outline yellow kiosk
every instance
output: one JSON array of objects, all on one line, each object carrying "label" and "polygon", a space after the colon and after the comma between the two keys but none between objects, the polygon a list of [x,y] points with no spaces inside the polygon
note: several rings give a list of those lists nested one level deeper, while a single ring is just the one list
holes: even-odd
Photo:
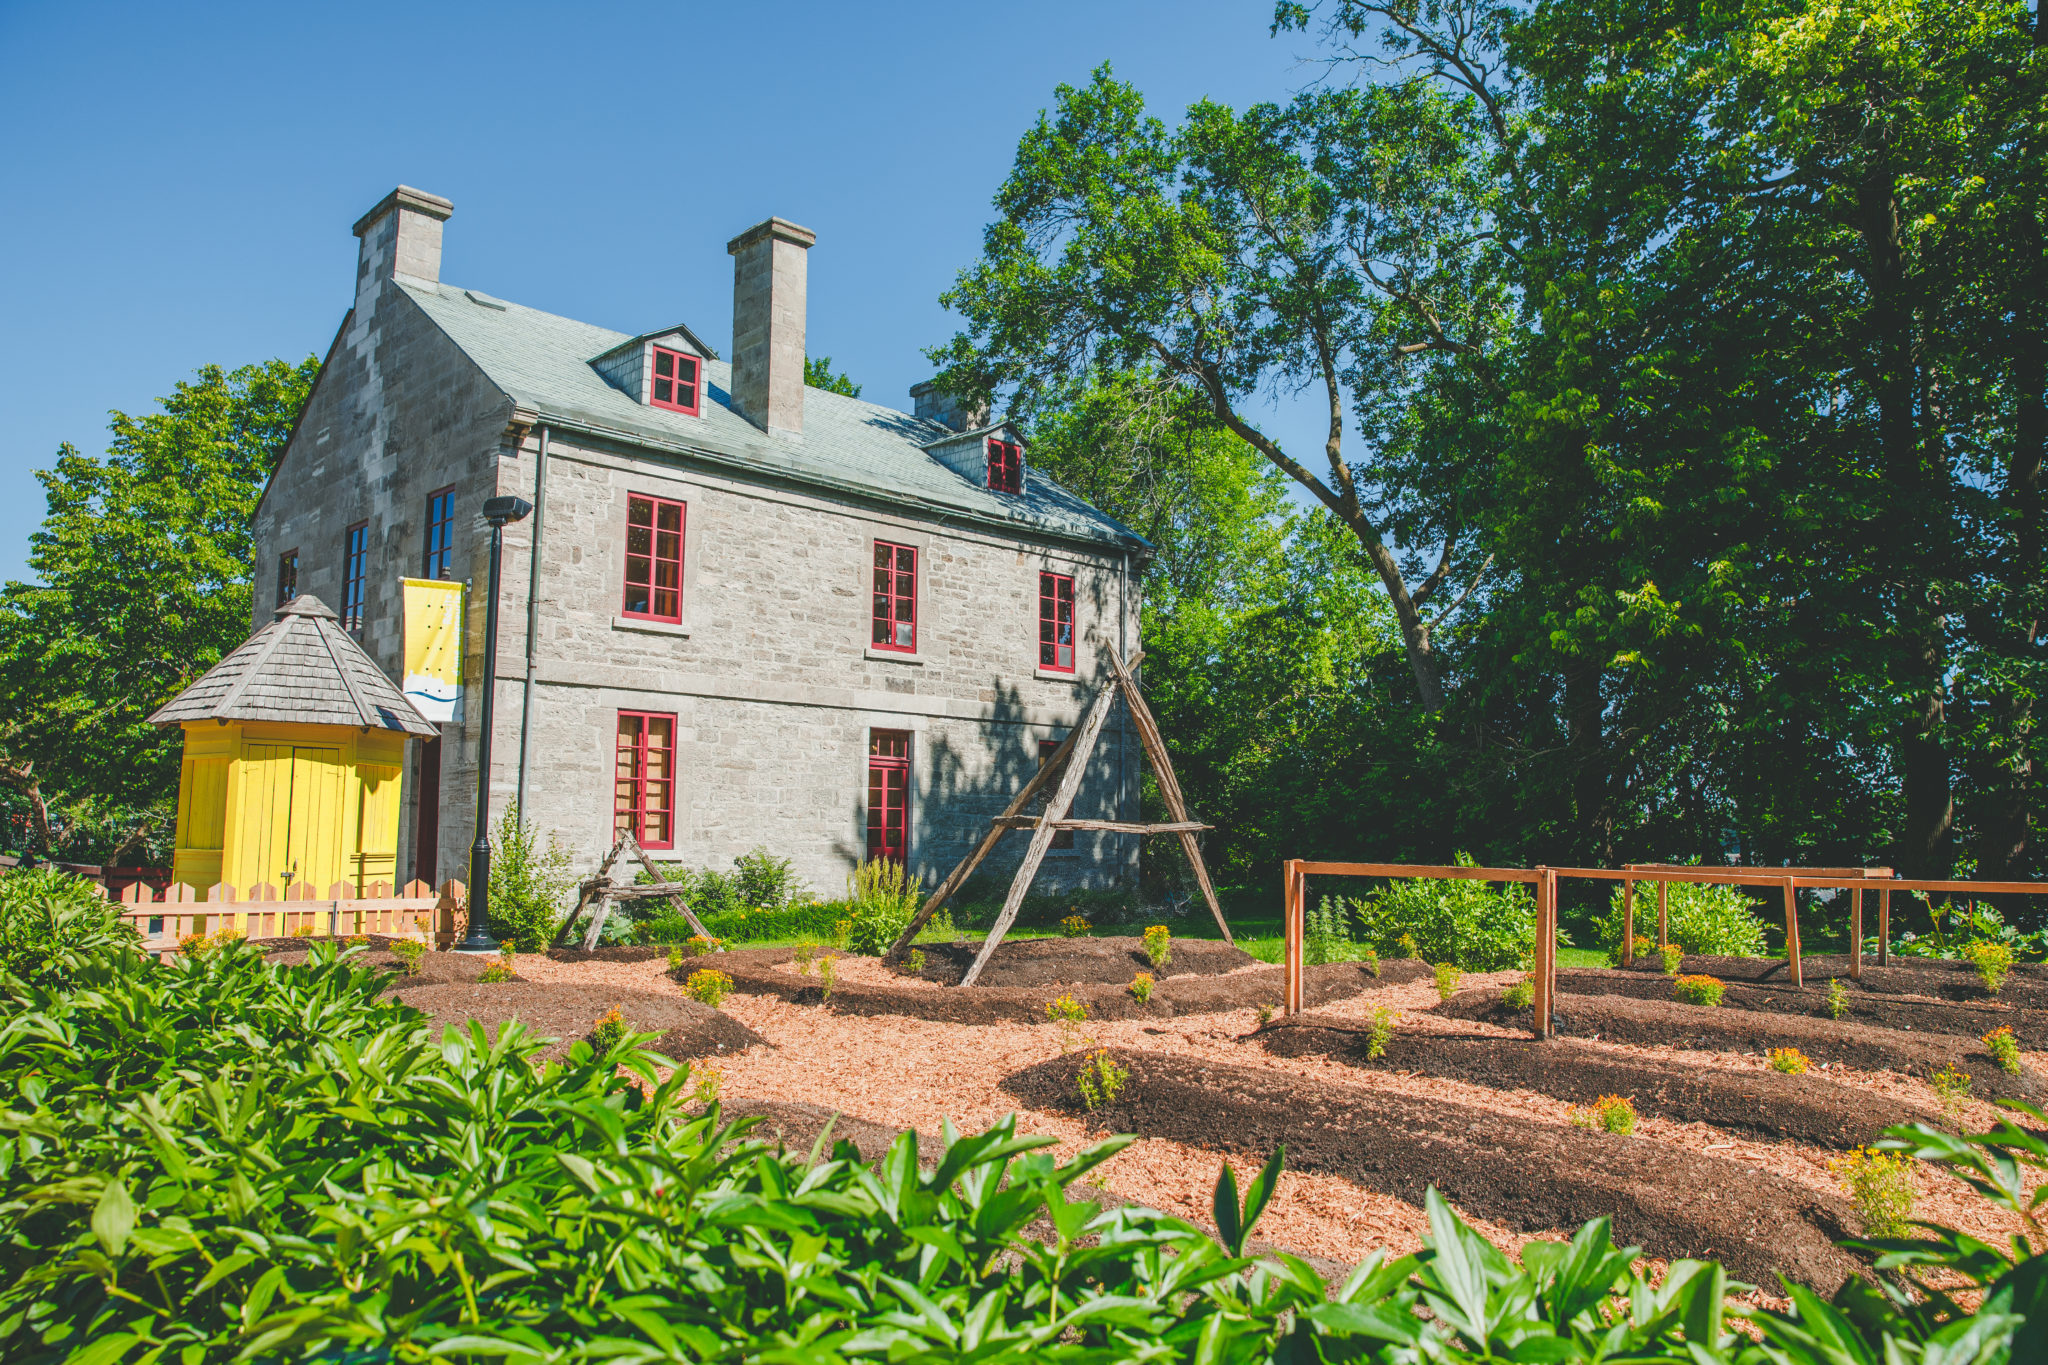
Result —
[{"label": "yellow kiosk", "polygon": [[220,882],[246,899],[251,887],[268,883],[282,896],[295,886],[309,886],[322,897],[338,882],[360,896],[373,882],[396,883],[405,743],[438,734],[316,597],[300,596],[278,608],[275,619],[149,718],[152,725],[182,725],[185,734],[172,879],[200,892]]}]

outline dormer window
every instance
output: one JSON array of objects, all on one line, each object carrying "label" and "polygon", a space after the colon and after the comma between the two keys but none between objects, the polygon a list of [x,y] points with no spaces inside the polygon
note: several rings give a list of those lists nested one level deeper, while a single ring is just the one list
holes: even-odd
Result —
[{"label": "dormer window", "polygon": [[651,348],[653,359],[652,387],[649,401],[654,406],[689,415],[698,415],[700,404],[700,361],[696,356],[656,346]]},{"label": "dormer window", "polygon": [[992,491],[1013,494],[1021,493],[1023,473],[1023,454],[1020,444],[992,439],[988,443],[987,474],[987,488]]}]

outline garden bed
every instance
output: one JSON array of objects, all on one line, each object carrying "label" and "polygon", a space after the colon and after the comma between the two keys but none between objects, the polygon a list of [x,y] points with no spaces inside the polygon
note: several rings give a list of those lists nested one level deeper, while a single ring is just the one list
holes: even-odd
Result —
[{"label": "garden bed", "polygon": [[[1860,1269],[1860,1261],[1832,1244],[1856,1231],[1846,1202],[1787,1184],[1731,1162],[1637,1139],[1521,1120],[1490,1109],[1305,1079],[1273,1070],[1120,1048],[1113,1054],[1131,1073],[1116,1101],[1088,1117],[1105,1130],[1133,1132],[1260,1159],[1284,1142],[1290,1169],[1327,1173],[1417,1204],[1432,1184],[1463,1211],[1526,1232],[1545,1232],[1609,1215],[1617,1244],[1638,1244],[1652,1257],[1718,1257],[1733,1275],[1768,1285],[1776,1272],[1828,1294]],[[1028,1067],[1005,1078],[1004,1089],[1035,1109],[1080,1113],[1076,1075],[1085,1055],[1076,1053]]]},{"label": "garden bed", "polygon": [[487,984],[472,980],[429,983],[421,976],[394,981],[388,991],[395,999],[429,1014],[439,1024],[459,1026],[472,1019],[484,1024],[494,1040],[497,1026],[516,1017],[530,1032],[558,1040],[542,1054],[550,1058],[563,1057],[574,1043],[583,1039],[600,1017],[616,1007],[634,1032],[661,1034],[649,1048],[681,1062],[728,1055],[764,1041],[752,1029],[719,1011],[677,993],[661,993],[555,982],[507,981]]},{"label": "garden bed", "polygon": [[[2027,1066],[2018,1077],[2003,1072],[1978,1040],[1957,1035],[1887,1028],[1801,1015],[1691,1005],[1674,1000],[1579,994],[1559,996],[1555,1018],[1560,1033],[1651,1046],[1764,1055],[1776,1047],[1794,1046],[1816,1061],[1833,1062],[1868,1071],[1895,1071],[1927,1079],[1950,1066],[1972,1076],[1974,1096],[2038,1100],[2045,1093],[2039,1077]],[[1507,1007],[1499,990],[1464,991],[1436,1008],[1437,1014],[1521,1029],[1531,1028],[1531,1011]]]},{"label": "garden bed", "polygon": [[1568,1038],[1542,1041],[1483,1034],[1395,1031],[1379,1060],[1367,1059],[1369,1027],[1305,1017],[1274,1022],[1255,1035],[1268,1052],[1283,1057],[1321,1056],[1366,1070],[1421,1074],[1507,1090],[1527,1090],[1585,1106],[1606,1095],[1627,1096],[1640,1112],[1840,1150],[1873,1143],[1888,1124],[1941,1121],[1933,1110],[1875,1096],[1867,1090],[1835,1083],[1819,1075],[1722,1070],[1651,1057],[1619,1054]]},{"label": "garden bed", "polygon": [[[1162,980],[1189,975],[1210,976],[1267,965],[1237,947],[1216,940],[1174,939],[1167,964],[1155,970],[1149,963],[1141,936],[1087,937],[1006,940],[998,946],[976,984],[977,988],[1068,986],[1077,984],[1126,985],[1139,972],[1149,972]],[[946,986],[957,986],[983,945],[970,939],[959,943],[927,943],[919,945],[927,962],[921,978]]]},{"label": "garden bed", "polygon": [[[1960,960],[1893,957],[1891,966],[1877,966],[1875,953],[1865,953],[1862,978],[1850,978],[1850,962],[1847,954],[1809,954],[1802,957],[1802,975],[1809,988],[1817,984],[1824,990],[1829,979],[1840,977],[1851,991],[1918,996],[1980,1004],[1992,1002],[1975,967]],[[1729,982],[1761,984],[1789,984],[1789,965],[1784,959],[1698,955],[1684,956],[1680,972],[1712,975]],[[2005,979],[1997,1002],[2035,1008],[2048,1008],[2048,966],[2016,962]],[[1661,962],[1654,950],[1627,968],[1608,969],[1639,974],[1662,975]]]},{"label": "garden bed", "polygon": [[[1975,1038],[2001,1025],[2011,1027],[2023,1047],[2048,1046],[2048,1012],[1982,999],[1957,999],[1900,991],[1902,984],[1935,985],[1928,973],[1912,978],[1890,981],[1891,990],[1867,990],[1843,977],[1846,998],[1843,1019],[1876,1027],[1946,1033]],[[1832,1019],[1827,981],[1810,973],[1805,986],[1794,986],[1782,978],[1761,983],[1721,977],[1726,987],[1721,1007]],[[1557,973],[1560,995],[1621,995],[1639,999],[1670,1000],[1674,995],[1670,977],[1617,969],[1570,969]]]}]

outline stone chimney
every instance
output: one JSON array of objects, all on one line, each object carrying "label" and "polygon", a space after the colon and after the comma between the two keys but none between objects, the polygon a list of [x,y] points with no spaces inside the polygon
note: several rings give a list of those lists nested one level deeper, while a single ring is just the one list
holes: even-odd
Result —
[{"label": "stone chimney", "polygon": [[985,403],[966,404],[941,390],[936,380],[928,380],[913,386],[909,392],[914,402],[914,416],[935,421],[958,433],[978,428],[986,423],[988,410]]},{"label": "stone chimney", "polygon": [[360,240],[357,293],[358,300],[374,292],[384,279],[400,276],[436,285],[439,281],[444,221],[453,213],[450,200],[400,185],[355,223],[353,232]]},{"label": "stone chimney", "polygon": [[744,417],[765,431],[801,434],[803,425],[807,271],[807,251],[816,241],[815,233],[779,218],[770,218],[729,241],[728,251],[735,258],[731,390],[733,406]]}]

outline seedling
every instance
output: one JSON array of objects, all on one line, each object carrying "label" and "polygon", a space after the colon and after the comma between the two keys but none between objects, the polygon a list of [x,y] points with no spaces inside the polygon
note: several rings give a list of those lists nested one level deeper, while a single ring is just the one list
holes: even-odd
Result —
[{"label": "seedling", "polygon": [[1532,1008],[1535,994],[1535,985],[1532,977],[1526,977],[1508,987],[1503,991],[1503,1002],[1510,1008],[1518,1011]]},{"label": "seedling", "polygon": [[1930,1084],[1940,1100],[1945,1120],[1950,1127],[1960,1129],[1964,1106],[1969,1097],[1972,1085],[1972,1077],[1950,1065],[1930,1078]]},{"label": "seedling", "polygon": [[1982,1036],[1982,1041],[2000,1069],[2011,1075],[2019,1075],[2020,1069],[2019,1049],[2013,1029],[2009,1026],[1998,1026]]},{"label": "seedling", "polygon": [[1171,934],[1167,925],[1153,925],[1144,929],[1143,940],[1144,951],[1151,967],[1156,971],[1169,963],[1171,955]]},{"label": "seedling", "polygon": [[1774,1071],[1790,1075],[1804,1074],[1811,1069],[1811,1060],[1797,1048],[1791,1047],[1771,1049],[1768,1055],[1769,1064]]},{"label": "seedling", "polygon": [[1677,977],[1683,960],[1684,952],[1682,946],[1672,943],[1666,943],[1659,949],[1664,975]]},{"label": "seedling", "polygon": [[910,973],[914,975],[920,975],[924,972],[927,962],[926,956],[921,949],[912,949],[907,956],[906,965]]},{"label": "seedling", "polygon": [[671,943],[667,948],[667,970],[672,974],[680,972],[685,960],[685,954],[681,945]]},{"label": "seedling", "polygon": [[1831,1018],[1839,1020],[1848,1013],[1850,1005],[1849,993],[1840,978],[1831,978],[1825,1002]]},{"label": "seedling", "polygon": [[1609,958],[1611,965],[1618,967],[1626,960],[1643,959],[1648,957],[1655,945],[1647,936],[1637,935],[1632,938],[1629,945],[1631,951],[1625,954],[1622,945],[1618,944],[1610,951]]},{"label": "seedling", "polygon": [[390,944],[390,950],[399,961],[402,971],[407,975],[419,975],[427,947],[418,940],[408,939],[399,939]]},{"label": "seedling", "polygon": [[692,1066],[691,1075],[695,1083],[692,1090],[692,1099],[696,1102],[707,1106],[716,1102],[722,1091],[724,1080],[723,1072],[718,1067],[702,1066]]},{"label": "seedling", "polygon": [[1376,950],[1368,947],[1364,951],[1360,960],[1365,968],[1373,977],[1378,978],[1381,971],[1380,960]]},{"label": "seedling", "polygon": [[1721,1003],[1726,989],[1724,983],[1710,975],[1693,974],[1677,977],[1673,985],[1676,997],[1688,1003],[1705,1007],[1715,1007]]},{"label": "seedling", "polygon": [[1441,1000],[1447,1001],[1458,992],[1462,981],[1462,974],[1455,964],[1448,962],[1437,964],[1434,970],[1436,987]]},{"label": "seedling", "polygon": [[1137,974],[1127,988],[1132,995],[1141,1005],[1148,1003],[1154,991],[1155,980],[1152,974],[1143,972]]},{"label": "seedling", "polygon": [[1863,1222],[1865,1235],[1872,1238],[1898,1237],[1907,1234],[1916,1196],[1912,1175],[1912,1157],[1860,1146],[1843,1157],[1830,1163],[1830,1169],[1838,1178]]},{"label": "seedling", "polygon": [[809,941],[800,941],[794,946],[793,957],[799,975],[808,976],[811,972],[817,953],[817,944]]},{"label": "seedling", "polygon": [[1118,1065],[1112,1055],[1105,1049],[1099,1049],[1083,1064],[1077,1076],[1077,1084],[1084,1107],[1090,1111],[1115,1103],[1129,1077],[1129,1069]]},{"label": "seedling", "polygon": [[502,957],[486,965],[478,979],[480,983],[493,984],[508,982],[516,979],[516,974],[508,961]]},{"label": "seedling", "polygon": [[1079,1026],[1089,1018],[1087,1006],[1069,992],[1047,1002],[1046,1013],[1048,1020],[1058,1026],[1061,1034],[1061,1046],[1063,1054],[1077,1042]]},{"label": "seedling", "polygon": [[713,968],[694,971],[684,984],[685,994],[712,1008],[717,1008],[733,989],[733,979],[723,971]]},{"label": "seedling", "polygon": [[1084,917],[1072,913],[1060,920],[1058,927],[1063,937],[1074,938],[1088,935],[1094,926]]},{"label": "seedling", "polygon": [[687,957],[695,957],[705,955],[715,950],[720,945],[720,940],[693,934],[684,945]]},{"label": "seedling", "polygon": [[616,1006],[595,1021],[589,1036],[589,1042],[600,1055],[608,1053],[628,1035],[629,1024]]},{"label": "seedling", "polygon": [[1618,1095],[1600,1096],[1591,1106],[1572,1108],[1569,1112],[1571,1122],[1576,1126],[1590,1130],[1598,1129],[1611,1134],[1625,1136],[1631,1134],[1636,1126],[1637,1115],[1630,1098]]},{"label": "seedling", "polygon": [[836,985],[836,957],[830,953],[818,958],[815,963],[821,987],[821,1001],[829,1001]]},{"label": "seedling", "polygon": [[2002,943],[1986,940],[1976,940],[1963,947],[1962,954],[1977,970],[1988,994],[1995,997],[1999,994],[2004,980],[2012,965],[2012,954],[2010,948]]},{"label": "seedling", "polygon": [[1417,959],[1421,956],[1417,943],[1412,934],[1404,933],[1397,940],[1397,945],[1400,949],[1403,957],[1409,959]]},{"label": "seedling", "polygon": [[1261,1002],[1257,1008],[1258,1027],[1263,1028],[1269,1023],[1275,1011],[1275,1007],[1269,1002]]},{"label": "seedling", "polygon": [[1393,1036],[1399,1016],[1398,1011],[1390,1007],[1381,1006],[1374,1009],[1369,1032],[1366,1053],[1368,1060],[1379,1060],[1385,1055],[1386,1049]]}]

